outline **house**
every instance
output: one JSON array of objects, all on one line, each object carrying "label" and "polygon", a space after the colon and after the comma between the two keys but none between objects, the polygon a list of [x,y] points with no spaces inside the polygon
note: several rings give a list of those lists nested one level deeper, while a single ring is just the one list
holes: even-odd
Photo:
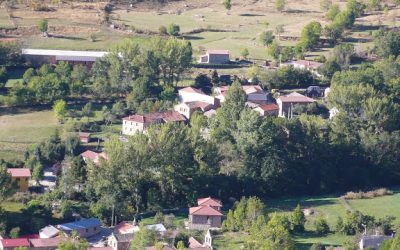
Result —
[{"label": "house", "polygon": [[[271,95],[260,87],[259,85],[243,85],[242,87],[244,92],[245,92],[247,99],[247,101],[260,104],[264,104],[272,101]],[[214,95],[215,93],[217,99],[219,99],[221,103],[225,101],[226,96],[229,89],[229,86],[223,86],[219,87],[214,88]]]},{"label": "house", "polygon": [[381,245],[384,241],[392,238],[391,236],[379,235],[362,235],[359,242],[359,249],[362,249],[371,248],[375,250],[379,250]]},{"label": "house", "polygon": [[31,177],[31,173],[29,168],[8,168],[7,171],[11,176],[14,183],[16,183],[18,191],[20,192],[24,192],[28,191],[29,183],[29,181]]},{"label": "house", "polygon": [[134,227],[133,223],[129,223],[125,221],[123,221],[121,222],[115,226],[113,230],[115,234],[125,234],[134,233]]},{"label": "house", "polygon": [[186,102],[178,104],[174,106],[174,110],[178,112],[184,116],[188,119],[190,119],[191,116],[194,112],[199,111],[203,113],[204,113],[210,110],[214,109],[215,106],[211,104],[204,102],[199,101],[196,101],[192,102]]},{"label": "house", "polygon": [[219,99],[205,94],[204,92],[198,89],[191,87],[186,87],[178,91],[178,96],[180,103],[174,106],[174,110],[178,112],[184,116],[189,120],[191,116],[195,111],[199,111],[203,113],[208,111],[212,109],[218,108],[220,106]]},{"label": "house", "polygon": [[259,114],[260,112],[260,116],[278,116],[279,112],[279,107],[277,104],[273,103],[269,104],[267,104],[261,105],[257,107],[256,106],[253,110],[258,112]]},{"label": "house", "polygon": [[221,212],[222,203],[218,200],[217,200],[210,197],[198,199],[196,207],[189,208],[189,228],[194,229],[201,230],[205,230],[211,228],[217,228],[221,227],[223,214]]},{"label": "house", "polygon": [[59,235],[60,230],[55,227],[51,225],[49,225],[39,230],[39,237],[42,238],[51,238],[55,237]]},{"label": "house", "polygon": [[90,161],[96,164],[96,165],[100,164],[101,159],[107,159],[107,155],[104,152],[100,153],[95,152],[90,150],[88,150],[84,152],[80,154],[80,155],[86,163]]},{"label": "house", "polygon": [[32,49],[22,49],[22,58],[28,63],[35,66],[39,66],[43,64],[56,64],[61,61],[64,61],[70,64],[81,64],[91,68],[94,63],[97,59],[101,58],[108,54],[108,52],[98,51],[82,51],[60,50],[54,50]]},{"label": "house", "polygon": [[111,246],[113,250],[129,250],[130,248],[130,244],[132,241],[134,237],[134,233],[118,234],[112,233],[108,238],[108,246]]},{"label": "house", "polygon": [[83,219],[73,222],[58,225],[58,229],[68,234],[69,234],[73,231],[75,231],[82,237],[86,238],[97,234],[100,233],[101,229],[101,222],[96,218],[91,218],[87,219]]},{"label": "house", "polygon": [[57,237],[58,238],[54,238],[36,239],[31,239],[29,240],[31,245],[31,250],[56,250],[58,247],[59,242],[60,244],[61,238]]},{"label": "house", "polygon": [[91,138],[90,139],[91,133],[83,132],[79,132],[79,136],[81,144],[82,143],[89,143]]},{"label": "house", "polygon": [[200,58],[199,63],[210,64],[226,64],[230,62],[230,52],[227,50],[208,50],[204,56],[203,54]]},{"label": "house", "polygon": [[281,63],[280,66],[293,66],[294,68],[299,69],[307,70],[311,72],[317,76],[321,77],[322,75],[319,74],[319,69],[323,67],[324,64],[322,63],[317,62],[308,60],[295,60],[297,61],[293,61],[285,63]]},{"label": "house", "polygon": [[324,95],[324,90],[323,90],[318,86],[310,86],[306,89],[305,94],[305,95],[312,98],[321,97]]},{"label": "house", "polygon": [[315,100],[311,98],[305,96],[296,92],[287,95],[283,95],[277,98],[277,103],[279,107],[279,114],[277,114],[281,117],[292,118],[293,116],[293,108],[297,105],[307,105],[312,103],[316,101]]},{"label": "house", "polygon": [[202,90],[191,87],[187,87],[178,90],[178,98],[180,103],[189,102],[202,102],[214,105],[216,105],[218,100],[215,98],[204,93]]},{"label": "house", "polygon": [[28,239],[26,238],[18,238],[14,239],[1,239],[0,242],[0,250],[12,250],[18,248],[24,247],[26,248],[30,247],[30,243]]},{"label": "house", "polygon": [[181,115],[178,111],[167,111],[166,112],[156,113],[150,113],[142,115],[133,115],[123,118],[123,124],[122,133],[125,135],[133,135],[137,132],[142,132],[152,125],[157,124],[169,122],[185,122],[186,120],[185,116]]}]

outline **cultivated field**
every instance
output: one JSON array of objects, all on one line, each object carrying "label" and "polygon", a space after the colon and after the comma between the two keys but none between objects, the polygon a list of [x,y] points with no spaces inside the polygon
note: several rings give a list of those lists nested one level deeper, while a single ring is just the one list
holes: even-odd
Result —
[{"label": "cultivated field", "polygon": [[[125,25],[136,32],[116,30],[103,23],[104,17],[103,9],[106,3],[75,3],[71,5],[49,5],[53,11],[43,12],[34,11],[25,4],[17,4],[11,11],[11,16],[18,29],[6,35],[18,38],[22,41],[24,47],[54,49],[91,50],[107,50],[120,40],[128,37],[135,40],[140,44],[145,44],[150,37],[147,33],[158,32],[159,27],[174,23],[180,26],[184,39],[191,41],[196,56],[200,54],[207,49],[227,49],[231,51],[233,58],[240,57],[241,51],[245,48],[249,49],[250,58],[259,59],[268,59],[267,50],[258,40],[260,33],[266,30],[275,30],[276,25],[284,25],[284,30],[281,37],[293,37],[293,39],[282,39],[278,42],[284,45],[293,45],[298,42],[294,39],[300,36],[302,28],[308,23],[314,20],[318,21],[324,26],[327,22],[321,9],[319,1],[295,0],[288,0],[284,12],[275,11],[275,0],[241,1],[233,1],[232,9],[228,12],[219,1],[206,0],[202,1],[188,0],[174,2],[164,5],[137,4],[132,7],[116,5],[110,15],[110,22],[117,26]],[[364,17],[358,19],[354,31],[347,34],[346,42],[355,43],[360,48],[371,48],[372,32],[377,25],[395,26],[399,18],[399,9],[391,8],[386,14],[382,11],[370,13]],[[49,38],[43,38],[37,28],[38,21],[43,18],[49,19]],[[0,26],[14,27],[8,18],[6,11],[3,7],[0,11]],[[331,48],[324,48],[309,55],[327,54]],[[97,38],[92,42],[88,37],[93,33]],[[201,28],[207,31],[197,33],[190,32]],[[344,8],[345,2],[334,0],[338,4]]]}]

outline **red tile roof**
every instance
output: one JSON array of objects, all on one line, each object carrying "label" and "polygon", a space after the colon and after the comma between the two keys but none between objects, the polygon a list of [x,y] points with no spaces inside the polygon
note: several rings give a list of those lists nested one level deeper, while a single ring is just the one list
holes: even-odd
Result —
[{"label": "red tile roof", "polygon": [[213,216],[223,216],[223,214],[217,210],[209,206],[199,206],[197,207],[193,207],[189,208],[189,214],[192,215],[196,215]]},{"label": "red tile roof", "polygon": [[258,107],[264,111],[274,111],[279,110],[279,106],[276,104],[264,104],[266,105],[262,105]]},{"label": "red tile roof", "polygon": [[31,243],[33,247],[57,247],[61,239],[62,238],[45,238],[41,239],[30,239],[30,243]]},{"label": "red tile roof", "polygon": [[9,174],[13,177],[31,177],[31,173],[29,168],[8,168],[7,170]]},{"label": "red tile roof", "polygon": [[167,112],[157,113],[150,113],[142,115],[133,115],[123,118],[123,120],[131,121],[141,123],[152,123],[158,121],[162,121],[166,122],[171,121],[186,121],[185,117],[179,113],[175,111],[165,111]]},{"label": "red tile roof", "polygon": [[197,200],[198,206],[209,206],[218,207],[222,207],[222,202],[216,199],[209,197],[205,198],[201,198]]},{"label": "red tile roof", "polygon": [[79,137],[90,137],[91,133],[85,132],[79,132]]},{"label": "red tile roof", "polygon": [[93,161],[97,160],[100,154],[90,150],[88,150],[80,154],[82,157],[87,158]]},{"label": "red tile roof", "polygon": [[224,55],[228,55],[230,54],[229,50],[207,50],[207,53],[210,54],[215,54]]},{"label": "red tile roof", "polygon": [[277,98],[283,102],[294,103],[311,103],[315,102],[315,100],[306,96],[303,95],[296,92],[294,92],[288,95],[284,95]]},{"label": "red tile roof", "polygon": [[4,239],[0,240],[1,244],[2,244],[3,248],[10,247],[29,247],[30,245],[30,244],[27,238],[18,238],[16,239]]},{"label": "red tile roof", "polygon": [[125,221],[123,221],[121,222],[114,227],[114,232],[118,232],[120,234],[132,233],[134,229],[134,228],[133,224],[129,223]]},{"label": "red tile roof", "polygon": [[180,89],[179,92],[185,92],[192,93],[205,94],[202,90],[191,87],[187,87]]}]

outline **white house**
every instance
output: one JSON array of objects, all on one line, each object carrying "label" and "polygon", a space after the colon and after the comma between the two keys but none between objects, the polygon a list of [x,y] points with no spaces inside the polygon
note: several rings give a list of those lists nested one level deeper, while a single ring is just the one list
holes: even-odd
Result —
[{"label": "white house", "polygon": [[216,104],[216,100],[215,98],[204,93],[204,92],[199,89],[198,89],[191,87],[188,87],[178,90],[178,94],[179,102],[203,102],[208,103],[214,105]]},{"label": "white house", "polygon": [[220,105],[219,99],[212,96],[207,95],[202,91],[198,89],[191,87],[186,87],[178,91],[178,96],[180,103],[174,106],[174,110],[185,116],[188,119],[190,119],[191,115],[196,111],[206,112],[212,109],[217,109]]},{"label": "white house", "polygon": [[230,52],[227,50],[208,50],[205,55],[202,55],[199,60],[199,63],[212,64],[226,64],[230,62]]},{"label": "white house", "polygon": [[283,63],[280,64],[281,68],[283,66],[292,66],[297,69],[302,69],[307,70],[311,72],[317,76],[321,77],[322,75],[319,74],[318,70],[323,67],[324,64],[322,63],[317,62],[308,60],[297,60],[295,61],[294,61]]}]

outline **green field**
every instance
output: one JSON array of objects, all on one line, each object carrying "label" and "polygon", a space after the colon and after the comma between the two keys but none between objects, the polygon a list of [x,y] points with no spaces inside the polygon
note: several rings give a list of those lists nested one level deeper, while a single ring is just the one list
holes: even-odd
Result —
[{"label": "green field", "polygon": [[15,158],[18,159],[23,159],[23,153],[27,147],[35,143],[37,143],[50,136],[56,129],[60,127],[52,111],[50,110],[43,110],[41,111],[29,109],[13,109],[9,108],[0,112],[0,158],[2,158],[10,160]]}]

